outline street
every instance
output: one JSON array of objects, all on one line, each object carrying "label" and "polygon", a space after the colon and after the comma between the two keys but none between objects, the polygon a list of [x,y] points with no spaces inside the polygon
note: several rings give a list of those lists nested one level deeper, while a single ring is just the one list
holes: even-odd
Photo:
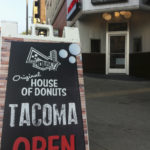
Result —
[{"label": "street", "polygon": [[84,77],[85,81],[85,85],[87,105],[87,111],[89,131],[90,146],[90,150],[150,150],[150,81],[128,77],[127,76],[123,77],[117,76],[119,77],[108,77],[100,75],[92,75],[86,74]]}]

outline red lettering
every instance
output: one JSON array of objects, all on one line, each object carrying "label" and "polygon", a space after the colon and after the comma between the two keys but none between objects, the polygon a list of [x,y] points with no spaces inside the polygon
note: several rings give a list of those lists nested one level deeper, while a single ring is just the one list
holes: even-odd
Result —
[{"label": "red lettering", "polygon": [[[32,140],[33,144],[32,142],[33,146],[32,144],[32,150],[45,150],[46,148],[46,142],[45,138],[38,136],[37,137],[33,137]],[[37,146],[39,141],[40,143],[41,141],[41,146],[39,149]]]},{"label": "red lettering", "polygon": [[70,146],[66,138],[66,136],[62,136],[61,139],[61,146],[62,150],[75,150],[75,135],[71,135],[70,138]]},{"label": "red lettering", "polygon": [[20,138],[17,138],[13,146],[13,150],[18,150],[19,149],[19,145],[22,143],[24,143],[25,147],[25,150],[30,150],[30,144],[27,138],[22,137],[18,137]]},{"label": "red lettering", "polygon": [[[47,148],[47,142],[45,138],[40,136],[37,136],[32,138],[32,142],[31,145],[32,145],[30,148],[30,142],[27,138],[21,137],[17,138],[15,142],[14,141],[13,149],[11,150],[19,150],[21,148],[20,145],[21,143],[25,145],[23,146],[26,147],[22,149],[26,150],[30,150],[32,146],[32,150],[46,150]],[[65,135],[61,136],[61,137],[56,135],[54,136],[49,136],[48,139],[48,150],[59,150],[60,148],[58,145],[54,145],[55,141],[58,140],[60,141],[60,146],[61,144],[61,150],[75,150],[75,135],[70,135],[70,139],[68,140]],[[39,144],[37,143],[42,143],[40,144],[42,145],[38,146]]]},{"label": "red lettering", "polygon": [[55,146],[53,145],[54,141],[55,140],[59,140],[59,136],[49,136],[48,139],[48,150],[59,150],[59,146]]}]

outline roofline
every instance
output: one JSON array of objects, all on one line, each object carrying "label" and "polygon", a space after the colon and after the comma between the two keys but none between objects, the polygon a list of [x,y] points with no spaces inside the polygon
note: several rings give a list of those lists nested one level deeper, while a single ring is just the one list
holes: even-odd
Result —
[{"label": "roofline", "polygon": [[115,7],[107,9],[106,8],[104,9],[90,10],[85,11],[81,10],[74,18],[72,21],[68,22],[68,25],[71,26],[80,18],[84,15],[91,14],[99,13],[110,12],[118,11],[127,10],[131,10],[129,11],[134,10],[132,11],[137,10],[142,10],[139,8],[142,8],[138,5],[131,5],[133,6],[123,7]]},{"label": "roofline", "polygon": [[106,8],[102,9],[93,10],[83,11],[83,14],[87,14],[98,13],[111,12],[116,11],[129,10],[137,10],[141,7],[138,5],[131,5],[133,6],[121,7],[115,7],[107,9]]},{"label": "roofline", "polygon": [[7,23],[14,23],[18,24],[18,22],[17,21],[13,21],[1,20],[1,23],[4,23],[2,22]]}]

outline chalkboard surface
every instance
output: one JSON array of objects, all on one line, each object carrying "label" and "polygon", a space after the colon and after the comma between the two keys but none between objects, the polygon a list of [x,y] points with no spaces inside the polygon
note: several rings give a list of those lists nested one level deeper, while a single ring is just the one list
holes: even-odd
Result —
[{"label": "chalkboard surface", "polygon": [[84,150],[85,146],[82,115],[79,89],[77,67],[76,60],[74,55],[69,48],[73,44],[65,43],[44,43],[22,42],[12,42],[11,47],[7,87],[6,96],[5,106],[3,127],[2,136],[2,145],[1,150],[71,150]]}]

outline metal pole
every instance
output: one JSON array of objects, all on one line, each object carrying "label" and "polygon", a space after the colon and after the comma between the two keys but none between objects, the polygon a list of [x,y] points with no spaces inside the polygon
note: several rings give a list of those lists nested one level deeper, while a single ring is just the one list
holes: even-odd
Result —
[{"label": "metal pole", "polygon": [[26,33],[28,36],[28,0],[26,0]]}]

